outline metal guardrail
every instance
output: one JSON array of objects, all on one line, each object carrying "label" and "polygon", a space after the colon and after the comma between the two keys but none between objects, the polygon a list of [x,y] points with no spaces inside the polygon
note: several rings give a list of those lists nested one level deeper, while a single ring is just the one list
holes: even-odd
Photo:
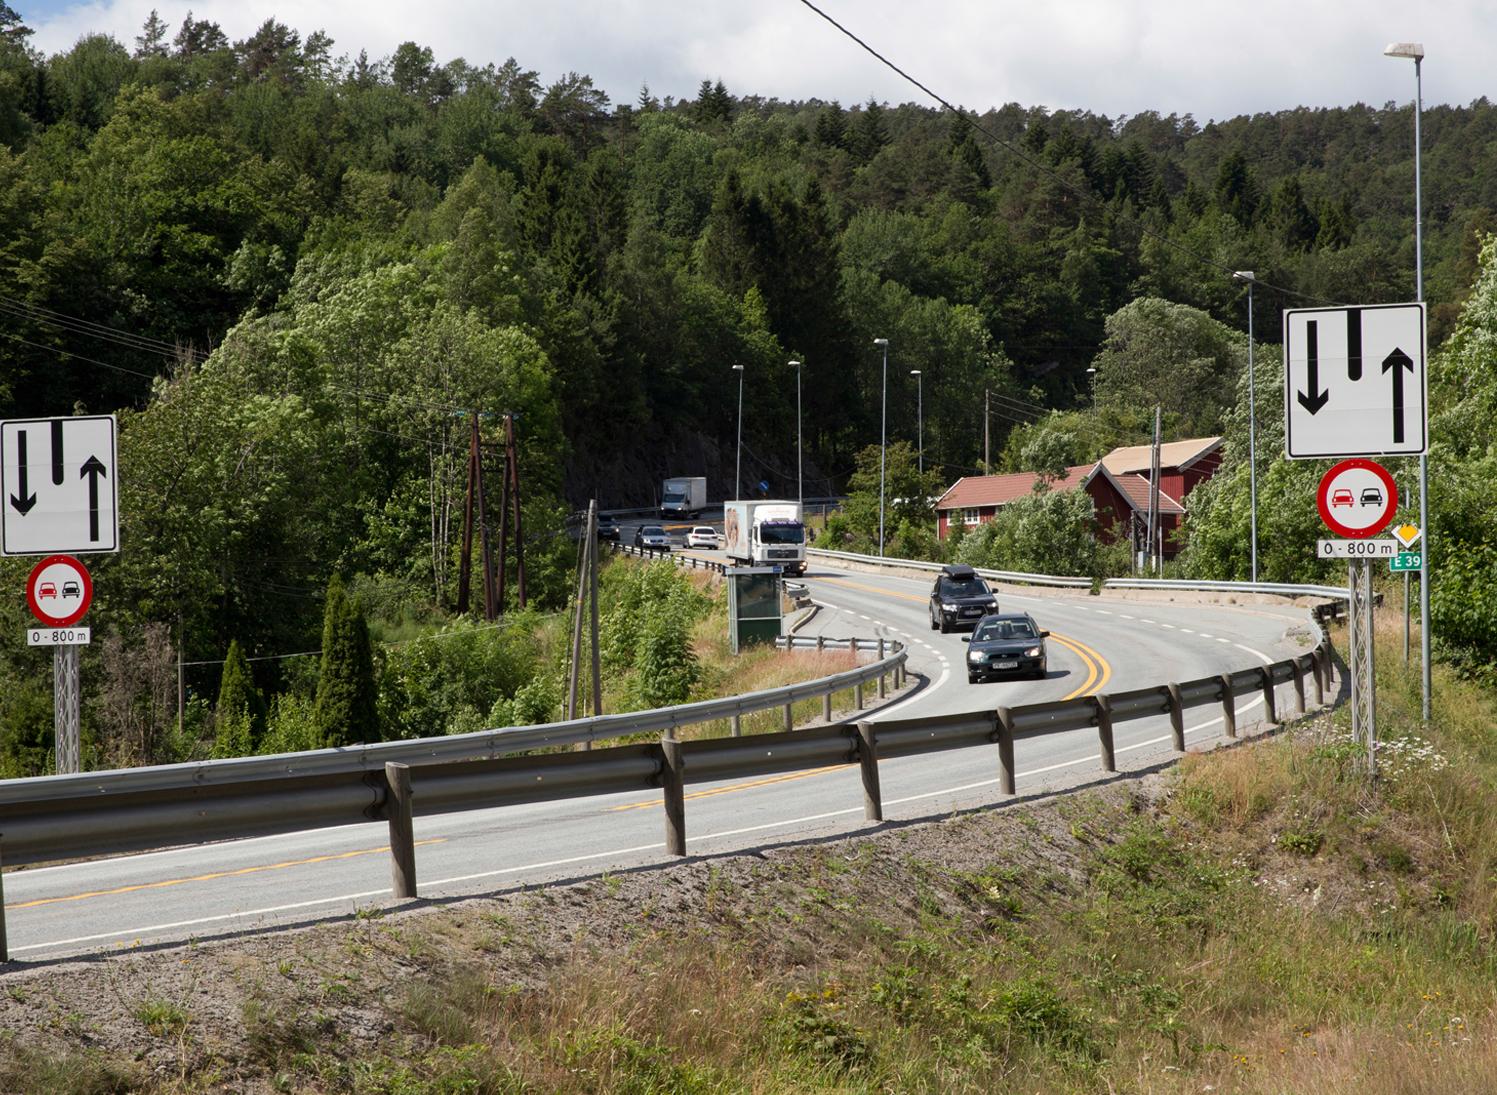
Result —
[{"label": "metal guardrail", "polygon": [[[973,568],[980,576],[1015,584],[1026,584],[1073,588],[1091,588],[1094,584],[1093,579],[1079,576],[1055,576],[1002,571],[985,568]],[[876,557],[855,553],[807,548],[808,556],[831,558],[871,565],[898,567],[939,572],[945,564],[888,557]]]},{"label": "metal guardrail", "polygon": [[[135,784],[125,785],[117,772],[0,783],[0,830],[6,862],[21,864],[66,857],[96,855],[368,821],[389,823],[396,897],[415,897],[415,856],[410,817],[657,788],[664,793],[668,853],[685,856],[685,785],[846,764],[861,765],[866,819],[882,820],[878,759],[996,744],[1002,793],[1015,794],[1015,742],[1023,737],[1096,728],[1103,771],[1116,772],[1113,730],[1118,722],[1167,714],[1175,752],[1185,750],[1184,710],[1220,704],[1227,736],[1237,737],[1236,696],[1261,692],[1267,723],[1278,722],[1276,688],[1292,683],[1296,714],[1306,711],[1305,676],[1313,678],[1316,704],[1321,703],[1331,675],[1331,649],[1323,634],[1314,650],[1287,660],[1211,677],[1108,694],[956,715],[835,724],[776,733],[688,742],[672,738],[599,750],[407,765],[391,761],[382,772],[352,768],[314,773],[292,772],[273,778],[180,782],[154,787],[167,770],[143,770]],[[869,669],[903,662],[903,651]],[[3,922],[0,918],[0,961],[6,958]],[[19,783],[33,792],[22,797],[10,793]]]},{"label": "metal guardrail", "polygon": [[652,560],[661,559],[668,559],[683,567],[708,570],[721,574],[727,569],[728,564],[706,559],[682,553],[674,549],[661,549],[641,547],[609,541],[613,553],[625,554]]},{"label": "metal guardrail", "polygon": [[1274,594],[1288,596],[1318,596],[1347,599],[1351,592],[1345,587],[1228,581],[1211,581],[1180,579],[1158,579],[1118,578],[1104,580],[1103,587],[1107,589],[1143,589]]}]

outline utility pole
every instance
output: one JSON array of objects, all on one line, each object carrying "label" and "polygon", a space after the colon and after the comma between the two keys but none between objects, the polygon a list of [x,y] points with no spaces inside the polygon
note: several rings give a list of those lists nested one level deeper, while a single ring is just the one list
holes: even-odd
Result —
[{"label": "utility pole", "polygon": [[1148,552],[1154,556],[1154,569],[1157,575],[1162,568],[1162,533],[1160,529],[1159,478],[1160,480],[1162,408],[1156,404],[1153,441],[1151,455],[1150,497],[1149,504],[1149,540]]},{"label": "utility pole", "polygon": [[984,475],[991,475],[990,448],[990,435],[989,390],[985,388],[984,395]]}]

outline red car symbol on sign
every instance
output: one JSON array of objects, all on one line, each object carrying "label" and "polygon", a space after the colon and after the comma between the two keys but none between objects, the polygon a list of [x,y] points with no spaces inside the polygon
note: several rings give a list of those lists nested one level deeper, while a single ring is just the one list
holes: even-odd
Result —
[{"label": "red car symbol on sign", "polygon": [[56,599],[57,591],[55,584],[50,582],[45,582],[40,584],[38,591],[38,598],[51,597]]},{"label": "red car symbol on sign", "polygon": [[1332,497],[1332,507],[1344,505],[1350,507],[1354,505],[1354,499],[1351,491],[1344,489],[1334,490]]}]

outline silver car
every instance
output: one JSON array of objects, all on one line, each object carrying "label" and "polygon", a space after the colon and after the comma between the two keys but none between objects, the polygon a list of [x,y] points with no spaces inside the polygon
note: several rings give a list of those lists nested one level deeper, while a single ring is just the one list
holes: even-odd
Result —
[{"label": "silver car", "polygon": [[636,531],[634,538],[634,546],[641,548],[647,548],[663,550],[670,550],[671,543],[668,535],[661,526],[641,526]]}]

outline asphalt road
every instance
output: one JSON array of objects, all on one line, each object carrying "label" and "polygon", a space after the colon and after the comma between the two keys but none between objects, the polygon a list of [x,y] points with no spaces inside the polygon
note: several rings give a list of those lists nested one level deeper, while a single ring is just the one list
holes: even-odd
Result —
[{"label": "asphalt road", "polygon": [[[21,961],[45,961],[84,953],[156,946],[343,917],[390,902],[387,827],[368,824],[14,872],[3,877],[11,957]],[[1305,610],[1276,606],[1229,608],[1180,603],[1144,604],[1072,594],[1000,593],[1001,609],[1028,611],[1052,633],[1048,679],[971,685],[966,681],[960,635],[931,632],[926,609],[929,580],[813,567],[806,580],[820,609],[801,634],[898,638],[909,643],[914,688],[874,718],[980,710],[1193,678],[1280,659],[1307,647],[1289,632],[1305,623]],[[557,882],[664,862],[664,822],[659,792],[643,792],[416,819],[419,884],[423,898],[442,900]],[[687,789],[688,851],[706,856],[864,830],[860,775],[855,765]],[[1002,804],[996,752],[979,748],[885,761],[879,766],[887,825]],[[1017,747],[1018,792],[1027,797],[1101,779],[1094,731],[1021,738]],[[1170,759],[1168,722],[1162,717],[1117,724],[1118,768],[1137,771]],[[1186,719],[1189,746],[1206,748],[1221,738],[1222,721],[1200,708]],[[1261,713],[1261,697],[1240,697],[1238,725],[1247,730]]]}]

